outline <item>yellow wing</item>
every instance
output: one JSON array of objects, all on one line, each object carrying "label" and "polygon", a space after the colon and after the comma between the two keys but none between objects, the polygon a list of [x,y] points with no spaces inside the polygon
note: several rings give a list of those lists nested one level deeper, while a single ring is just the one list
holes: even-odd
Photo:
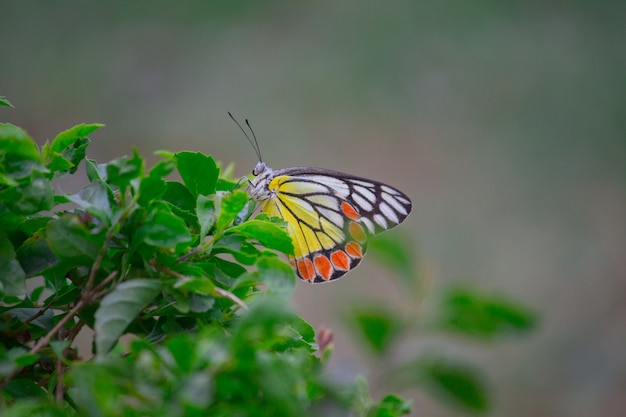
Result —
[{"label": "yellow wing", "polygon": [[262,211],[269,215],[283,218],[287,223],[287,230],[293,241],[295,250],[292,262],[299,277],[308,282],[326,282],[339,278],[359,264],[367,248],[367,238],[371,235],[394,227],[405,219],[411,211],[411,203],[409,198],[397,189],[381,183],[337,172],[315,168],[291,168],[272,172],[273,176],[268,176],[263,195],[260,199]]}]

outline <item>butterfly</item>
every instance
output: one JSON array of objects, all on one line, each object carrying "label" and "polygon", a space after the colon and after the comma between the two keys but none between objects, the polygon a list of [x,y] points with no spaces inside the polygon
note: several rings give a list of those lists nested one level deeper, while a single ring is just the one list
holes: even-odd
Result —
[{"label": "butterfly", "polygon": [[294,255],[290,260],[299,278],[310,283],[320,283],[336,280],[359,265],[367,249],[367,242],[370,236],[395,227],[406,219],[412,208],[411,200],[399,190],[383,183],[340,172],[320,168],[306,167],[296,167],[273,170],[263,162],[258,144],[248,121],[246,123],[255,138],[253,142],[229,112],[255,149],[259,160],[252,172],[254,179],[248,181],[247,193],[259,203],[261,211],[271,216],[282,218],[287,224],[286,229],[294,244]]}]

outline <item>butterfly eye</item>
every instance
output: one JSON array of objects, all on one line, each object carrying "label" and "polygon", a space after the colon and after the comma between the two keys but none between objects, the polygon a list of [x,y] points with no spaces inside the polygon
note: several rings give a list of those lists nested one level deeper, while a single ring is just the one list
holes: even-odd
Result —
[{"label": "butterfly eye", "polygon": [[252,173],[255,176],[257,176],[264,172],[266,169],[267,168],[265,163],[263,162],[258,162],[258,163],[253,170]]}]

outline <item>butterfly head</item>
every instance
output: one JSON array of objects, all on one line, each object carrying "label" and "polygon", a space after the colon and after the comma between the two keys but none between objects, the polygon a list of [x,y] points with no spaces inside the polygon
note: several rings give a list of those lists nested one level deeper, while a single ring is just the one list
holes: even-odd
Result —
[{"label": "butterfly head", "polygon": [[268,189],[268,185],[274,176],[274,171],[263,162],[259,161],[252,172],[254,178],[249,181],[248,191],[253,198],[257,200],[265,200],[272,197],[272,192]]},{"label": "butterfly head", "polygon": [[267,166],[264,162],[260,161],[259,161],[253,170],[252,173],[255,177],[257,177],[261,174],[265,172],[268,168]]}]

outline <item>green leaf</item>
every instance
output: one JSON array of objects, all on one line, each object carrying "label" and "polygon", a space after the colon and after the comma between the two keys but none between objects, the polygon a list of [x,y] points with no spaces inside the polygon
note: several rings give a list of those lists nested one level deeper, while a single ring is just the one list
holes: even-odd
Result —
[{"label": "green leaf", "polygon": [[36,233],[33,233],[17,250],[17,258],[22,266],[27,276],[31,276],[40,273],[49,268],[53,267],[59,263],[59,259],[53,253],[46,239],[44,226],[44,228]]},{"label": "green leaf", "polygon": [[251,265],[255,262],[261,252],[252,244],[248,240],[245,236],[237,234],[229,234],[223,236],[214,242],[211,253],[215,255],[223,253],[229,253],[233,255],[237,261],[245,265]]},{"label": "green leaf", "polygon": [[16,253],[11,243],[7,237],[3,232],[0,232],[0,300],[6,296],[18,296],[26,293],[25,279],[26,275],[20,264],[16,258]]},{"label": "green leaf", "polygon": [[14,107],[8,100],[5,96],[0,96],[0,104],[1,106],[5,106],[9,107],[14,108]]},{"label": "green leaf", "polygon": [[22,160],[41,162],[41,159],[39,151],[33,139],[29,137],[25,131],[14,125],[5,123],[0,123],[0,155],[5,152],[6,156],[6,162],[16,162]]},{"label": "green leaf", "polygon": [[379,404],[368,410],[367,417],[396,417],[408,414],[411,412],[411,401],[407,401],[393,394],[389,394],[382,399]]},{"label": "green leaf", "polygon": [[20,196],[10,204],[11,209],[16,212],[23,214],[29,214],[51,209],[53,201],[53,191],[49,180],[40,171],[34,171],[27,179],[23,180],[15,190],[15,193]]},{"label": "green leaf", "polygon": [[44,390],[33,381],[31,379],[21,378],[16,378],[11,380],[3,390],[11,397],[15,399],[23,400],[29,398],[44,398],[45,394]]},{"label": "green leaf", "polygon": [[216,226],[217,231],[222,230],[232,222],[246,205],[248,201],[249,197],[247,193],[240,191],[237,191],[223,196],[220,214]]},{"label": "green leaf", "polygon": [[102,181],[106,181],[107,177],[107,164],[99,164],[95,161],[87,158],[85,163],[87,176],[90,181],[98,180]]},{"label": "green leaf", "polygon": [[160,281],[152,279],[142,279],[138,278],[123,282],[116,286],[114,290],[106,295],[102,300],[98,309],[95,315],[96,347],[97,353],[101,355],[107,353],[114,345],[130,323],[134,321],[137,316],[157,295],[161,291],[162,285]]},{"label": "green leaf", "polygon": [[50,145],[46,144],[43,151],[44,157],[47,162],[47,166],[50,170],[62,173],[75,173],[80,163],[85,157],[86,150],[90,142],[87,136],[94,131],[104,126],[101,124],[79,124],[61,133],[54,139]]},{"label": "green leaf", "polygon": [[385,308],[376,306],[369,306],[356,309],[351,313],[350,317],[351,321],[355,323],[354,330],[358,332],[359,336],[365,341],[373,352],[379,355],[384,354],[400,332],[402,325],[401,320],[391,311]]},{"label": "green leaf", "polygon": [[518,304],[498,296],[489,296],[467,289],[453,289],[445,292],[441,306],[440,314],[433,327],[453,331],[470,336],[482,338],[491,338],[508,334],[523,333],[532,329],[536,323],[536,317],[530,310]]},{"label": "green leaf", "polygon": [[166,183],[163,178],[171,172],[175,167],[174,162],[170,159],[160,161],[154,166],[151,169],[147,177],[141,179],[139,194],[139,205],[146,207],[153,201],[158,200],[166,193]]},{"label": "green leaf", "polygon": [[202,195],[198,195],[196,206],[196,214],[200,228],[200,240],[204,239],[212,228],[216,223],[219,216],[221,205],[221,197],[217,195],[212,195],[208,197]]},{"label": "green leaf", "polygon": [[173,287],[177,289],[184,290],[199,294],[206,295],[211,295],[215,294],[215,286],[212,281],[206,278],[202,277],[192,277],[183,279],[176,282]]},{"label": "green leaf", "polygon": [[191,242],[192,237],[184,221],[179,217],[174,215],[166,204],[161,203],[155,206],[141,227],[140,226],[134,234],[133,241],[134,246],[144,243],[151,246],[170,248],[175,246],[180,243],[184,243]]},{"label": "green leaf", "polygon": [[256,240],[268,249],[274,249],[289,255],[293,255],[294,251],[294,248],[292,240],[284,229],[276,224],[261,220],[253,219],[236,226],[232,227],[228,229],[228,233],[240,233],[248,238]]},{"label": "green leaf", "polygon": [[296,281],[295,273],[292,267],[283,261],[276,257],[263,257],[258,260],[257,265],[259,276],[259,280],[266,285],[268,294],[281,296],[287,298],[291,297],[295,291]]},{"label": "green leaf", "polygon": [[54,255],[59,259],[66,260],[71,260],[81,263],[90,264],[95,258],[104,241],[103,233],[95,234],[90,231],[86,226],[86,222],[79,215],[71,214],[65,214],[57,219],[52,220],[47,224],[46,233],[46,239],[49,246]]},{"label": "green leaf", "polygon": [[131,159],[126,156],[115,159],[107,164],[107,177],[106,182],[116,186],[123,190],[134,180],[139,178],[143,174],[144,166],[144,161],[138,153],[136,149],[133,149],[133,155]]},{"label": "green leaf", "polygon": [[112,207],[118,206],[110,186],[100,179],[95,179],[89,184],[81,189],[77,195],[68,196],[68,199],[79,207],[89,212],[89,213],[97,215],[99,219],[105,221],[104,225],[108,225],[112,216]]},{"label": "green leaf", "polygon": [[76,143],[87,137],[91,133],[99,129],[105,125],[102,124],[79,124],[58,134],[52,142],[51,147],[52,150],[60,153],[66,152],[70,147],[76,146]]},{"label": "green leaf", "polygon": [[165,191],[161,199],[169,203],[177,209],[175,211],[181,218],[184,212],[195,217],[196,200],[190,191],[183,185],[177,182],[166,182],[165,187]]},{"label": "green leaf", "polygon": [[216,184],[219,174],[219,169],[211,156],[206,156],[199,152],[190,152],[186,151],[176,153],[178,170],[186,187],[191,191],[194,196],[214,194],[216,190]]},{"label": "green leaf", "polygon": [[423,386],[430,392],[444,401],[451,403],[469,411],[478,412],[486,411],[489,407],[489,401],[486,387],[479,373],[473,368],[464,364],[455,363],[445,359],[432,357],[419,359],[415,365],[407,368],[416,371],[416,382]]}]

